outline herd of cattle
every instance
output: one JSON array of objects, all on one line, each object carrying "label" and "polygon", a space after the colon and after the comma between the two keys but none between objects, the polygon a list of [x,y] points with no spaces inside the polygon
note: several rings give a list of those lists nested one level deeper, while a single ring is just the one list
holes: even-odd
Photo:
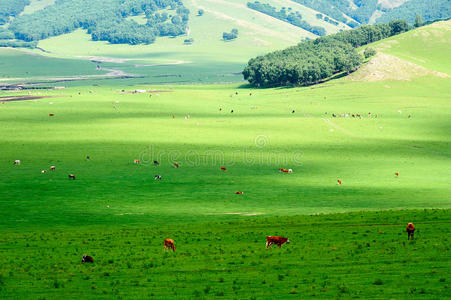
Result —
[{"label": "herd of cattle", "polygon": [[[280,236],[270,236],[266,237],[266,249],[267,249],[272,247],[270,246],[277,245],[280,249],[283,244],[289,244],[290,242],[289,238]],[[175,243],[173,239],[166,238],[163,242],[163,250],[164,252],[172,250],[174,253],[176,248]],[[415,227],[412,223],[408,223],[406,229],[406,231],[408,235],[408,240],[413,239],[414,237]],[[94,260],[92,256],[84,255],[83,255],[81,263],[94,263]]]}]

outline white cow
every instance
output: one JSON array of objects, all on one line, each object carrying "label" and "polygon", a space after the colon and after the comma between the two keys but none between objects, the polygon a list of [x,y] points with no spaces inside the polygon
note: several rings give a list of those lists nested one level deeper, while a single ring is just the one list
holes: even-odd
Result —
[{"label": "white cow", "polygon": [[15,160],[14,163],[14,165],[20,165],[21,163],[21,161],[19,160]]}]

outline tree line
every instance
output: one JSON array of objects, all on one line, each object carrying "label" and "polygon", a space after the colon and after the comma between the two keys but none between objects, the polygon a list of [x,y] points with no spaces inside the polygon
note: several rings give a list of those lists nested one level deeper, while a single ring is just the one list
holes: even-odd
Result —
[{"label": "tree line", "polygon": [[[73,0],[69,1],[58,1],[54,4],[32,14],[17,17],[8,28],[15,33],[15,38],[26,41],[35,41],[71,32],[78,28],[86,29],[91,36],[93,40],[104,40],[112,43],[145,44],[154,43],[156,36],[177,36],[185,33],[190,12],[180,0]],[[140,15],[144,14],[147,20],[146,24],[139,24],[133,20],[126,19],[130,16]],[[162,9],[169,10],[170,14],[166,12],[160,13]]]},{"label": "tree line", "polygon": [[[356,29],[345,31],[316,39],[302,42],[295,46],[290,47],[284,50],[274,52],[251,59],[243,71],[244,79],[249,81],[253,85],[259,87],[267,87],[289,85],[305,85],[314,84],[335,74],[345,72],[351,72],[361,65],[363,58],[356,50],[356,48],[406,31],[410,28],[406,21],[398,20],[393,20],[389,24],[365,25]],[[366,53],[367,58],[375,53]]]},{"label": "tree line", "polygon": [[269,4],[261,3],[258,1],[253,2],[248,2],[247,6],[252,9],[263,13],[271,16],[280,20],[284,21],[320,36],[326,35],[326,32],[324,28],[319,26],[312,26],[308,23],[302,19],[302,15],[297,11],[293,12],[291,8],[288,8],[288,13],[286,8],[284,7],[278,11],[277,9]]}]

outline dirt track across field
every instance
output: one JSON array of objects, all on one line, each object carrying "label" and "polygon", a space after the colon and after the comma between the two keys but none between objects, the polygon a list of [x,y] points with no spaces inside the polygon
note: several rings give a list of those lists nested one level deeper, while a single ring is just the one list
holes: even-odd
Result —
[{"label": "dirt track across field", "polygon": [[2,96],[4,97],[0,97],[0,101],[2,102],[5,101],[21,101],[32,100],[48,98],[53,98],[56,96]]}]

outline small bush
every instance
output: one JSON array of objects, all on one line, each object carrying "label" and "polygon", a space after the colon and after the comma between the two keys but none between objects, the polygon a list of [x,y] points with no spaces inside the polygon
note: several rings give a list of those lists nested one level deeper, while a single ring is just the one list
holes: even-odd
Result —
[{"label": "small bush", "polygon": [[381,279],[377,279],[372,283],[375,285],[383,285],[383,281]]},{"label": "small bush", "polygon": [[376,54],[376,50],[374,48],[368,47],[364,50],[364,56],[366,59],[375,55]]}]

